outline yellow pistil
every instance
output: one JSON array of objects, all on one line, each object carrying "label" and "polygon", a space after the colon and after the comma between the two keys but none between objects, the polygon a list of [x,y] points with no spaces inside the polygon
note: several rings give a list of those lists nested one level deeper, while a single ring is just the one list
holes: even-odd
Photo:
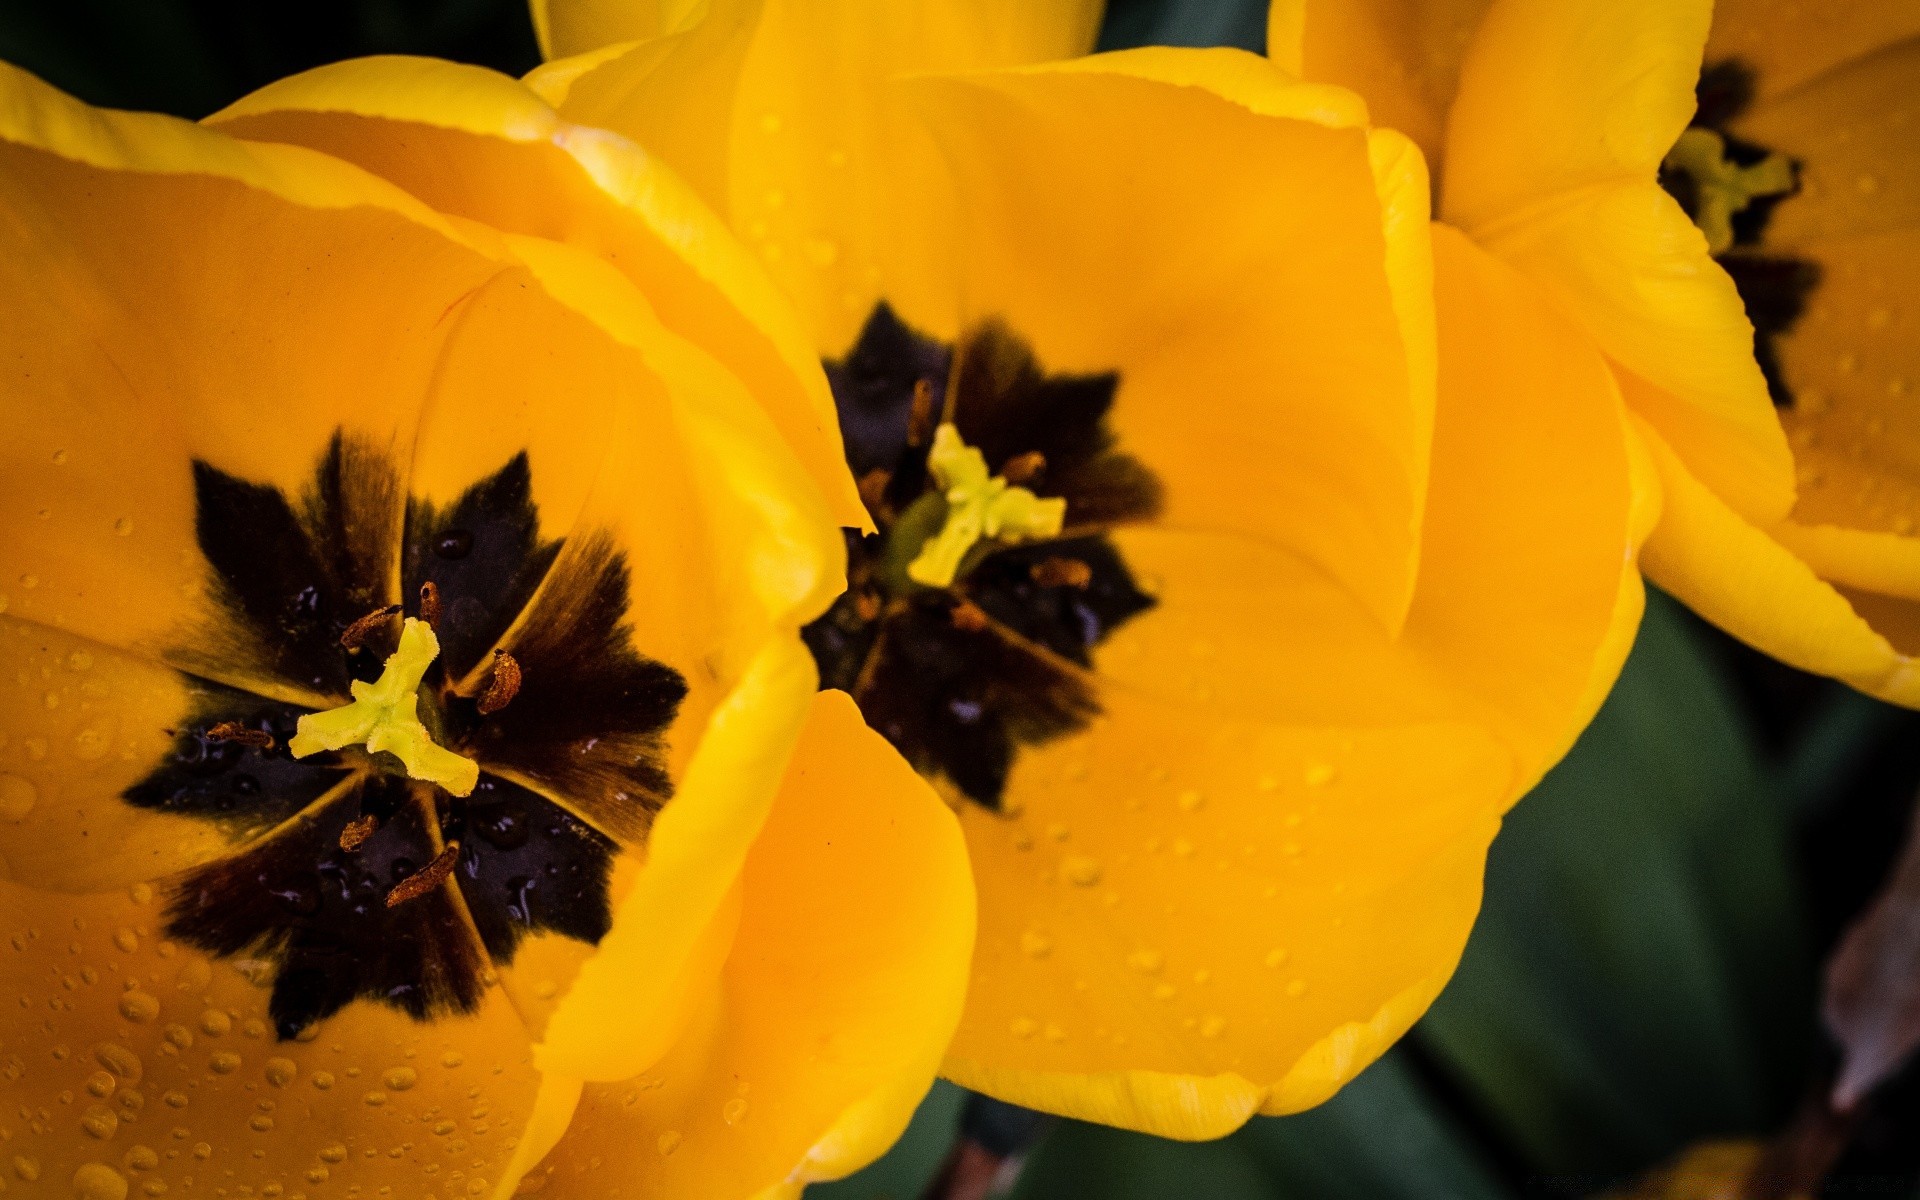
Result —
[{"label": "yellow pistil", "polygon": [[371,684],[356,679],[349,685],[354,700],[347,705],[301,717],[289,747],[295,759],[364,743],[370,753],[389,752],[401,760],[410,777],[436,783],[455,796],[466,796],[474,790],[478,776],[477,762],[439,746],[418,718],[417,690],[426,671],[439,652],[437,636],[426,622],[410,617],[404,623],[397,651],[387,659],[382,675]]},{"label": "yellow pistil", "polygon": [[1694,222],[1707,237],[1710,253],[1718,256],[1733,246],[1732,217],[1747,208],[1753,199],[1790,193],[1796,184],[1792,164],[1785,156],[1775,153],[1749,166],[1741,166],[1727,156],[1725,140],[1717,133],[1700,128],[1685,129],[1663,163],[1669,169],[1685,173],[1694,184],[1696,195]]},{"label": "yellow pistil", "polygon": [[1011,541],[1058,535],[1063,524],[1067,501],[1059,498],[1042,498],[1000,476],[990,476],[980,450],[965,445],[953,423],[942,423],[935,433],[927,464],[937,483],[943,489],[948,508],[944,523],[938,534],[927,540],[907,569],[908,577],[926,586],[943,587],[951,584],[965,555],[982,537]]}]

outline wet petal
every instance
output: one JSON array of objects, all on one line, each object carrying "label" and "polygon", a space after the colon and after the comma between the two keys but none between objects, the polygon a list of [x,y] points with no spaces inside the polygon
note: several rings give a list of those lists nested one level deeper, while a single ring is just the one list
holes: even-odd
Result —
[{"label": "wet petal", "polygon": [[1575,321],[1623,368],[1621,381],[1630,406],[1653,422],[1696,476],[1748,519],[1770,521],[1785,515],[1793,500],[1791,456],[1753,351],[1753,328],[1730,277],[1708,256],[1704,238],[1672,199],[1649,179],[1595,187],[1497,228],[1466,231],[1482,246],[1535,281],[1547,298]]},{"label": "wet petal", "polygon": [[1480,240],[1483,227],[1520,218],[1529,208],[1593,186],[1650,180],[1695,111],[1694,88],[1712,10],[1711,0],[1495,0],[1473,36],[1448,122],[1441,216]]},{"label": "wet petal", "polygon": [[1008,793],[1011,817],[967,805],[962,811],[981,895],[981,935],[967,1012],[944,1071],[950,1078],[1007,1100],[1087,1119],[1186,1138],[1220,1136],[1257,1111],[1292,1111],[1322,1101],[1387,1047],[1425,1007],[1449,974],[1477,907],[1481,861],[1510,777],[1506,754],[1471,727],[1435,725],[1347,731],[1222,720],[1115,687],[1100,690],[1103,714],[1086,733],[1035,748],[1016,762]]},{"label": "wet petal", "polygon": [[1648,425],[1638,427],[1660,472],[1666,494],[1662,518],[1643,551],[1643,565],[1649,577],[1718,626],[1776,658],[1807,671],[1834,676],[1868,693],[1908,705],[1920,700],[1920,671],[1851,607],[1845,598],[1778,542],[1742,519],[1690,474]]},{"label": "wet petal", "polygon": [[158,896],[152,887],[77,898],[0,884],[6,926],[0,946],[0,986],[29,1004],[11,1010],[0,1060],[0,1104],[31,1116],[13,1123],[8,1149],[16,1186],[64,1190],[80,1165],[96,1162],[125,1178],[135,1196],[248,1186],[254,1195],[393,1190],[400,1194],[483,1192],[499,1179],[531,1106],[535,1082],[525,1033],[498,990],[487,991],[473,1014],[421,1024],[381,1004],[351,1004],[311,1040],[276,1041],[260,964],[249,959],[216,961],[167,938]]},{"label": "wet petal", "polygon": [[[1392,218],[1421,191],[1374,172],[1418,172],[1415,155],[1373,157],[1368,137],[1324,105],[1325,88],[1295,88],[1268,65],[1238,52],[1157,50],[1097,57],[1069,66],[918,81],[913,85],[955,163],[965,212],[966,318],[999,320],[1028,342],[1049,373],[1120,375],[1111,421],[1121,446],[1161,479],[1167,524],[1244,531],[1295,548],[1347,584],[1385,627],[1397,628],[1410,598],[1432,418],[1430,383],[1414,377],[1419,355],[1404,348],[1430,344],[1431,314],[1420,286],[1396,287],[1398,271],[1423,269],[1425,222]],[[1223,397],[1233,404],[1196,404],[1196,397]]]},{"label": "wet petal", "polygon": [[1273,0],[1269,15],[1269,55],[1281,63],[1296,63],[1295,72],[1305,79],[1347,87],[1365,99],[1375,126],[1397,130],[1414,140],[1439,175],[1444,173],[1446,119],[1459,83],[1461,65],[1474,31],[1493,0]]},{"label": "wet petal", "polygon": [[1763,100],[1795,88],[1842,64],[1920,32],[1920,10],[1905,0],[1858,0],[1842,5],[1809,6],[1790,0],[1715,0],[1713,23],[1706,50],[1706,63],[1713,64],[1734,58],[1753,69],[1757,98]]},{"label": "wet petal", "polygon": [[972,893],[962,843],[951,815],[860,717],[843,693],[819,696],[772,814],[746,865],[741,920],[714,998],[669,1053],[635,1079],[588,1085],[572,1126],[539,1172],[542,1196],[600,1197],[613,1179],[634,1196],[757,1196],[779,1185],[840,1176],[876,1157],[897,1135],[930,1082],[960,1008],[973,929]]},{"label": "wet petal", "polygon": [[662,323],[712,355],[746,384],[837,509],[840,524],[859,525],[864,516],[840,461],[832,404],[808,338],[755,260],[656,158],[619,137],[563,122],[540,98],[512,79],[476,68],[429,59],[377,58],[334,64],[271,85],[210,118],[210,123],[241,137],[306,145],[346,159],[402,186],[435,208],[513,232],[566,242],[612,262],[644,292]]}]

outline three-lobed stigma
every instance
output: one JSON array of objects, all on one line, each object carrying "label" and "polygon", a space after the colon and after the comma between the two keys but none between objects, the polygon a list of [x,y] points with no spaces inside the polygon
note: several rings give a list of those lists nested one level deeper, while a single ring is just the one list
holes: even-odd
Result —
[{"label": "three-lobed stigma", "polygon": [[1066,504],[1063,498],[1041,498],[1027,488],[1014,485],[1004,476],[990,475],[980,450],[966,445],[954,424],[947,422],[936,428],[927,465],[948,503],[944,522],[938,533],[927,540],[906,570],[913,581],[931,587],[950,586],[968,552],[985,537],[1009,542],[1058,536],[1063,526]]}]

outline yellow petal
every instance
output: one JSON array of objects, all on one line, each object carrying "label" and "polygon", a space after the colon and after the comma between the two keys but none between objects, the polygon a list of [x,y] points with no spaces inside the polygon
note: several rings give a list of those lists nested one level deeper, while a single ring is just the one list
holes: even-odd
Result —
[{"label": "yellow petal", "polygon": [[1757,98],[1763,100],[1795,88],[1833,68],[1920,32],[1920,10],[1907,0],[1852,0],[1843,4],[1808,5],[1791,0],[1717,0],[1705,57],[1709,65],[1735,58],[1753,70]]},{"label": "yellow petal", "polygon": [[1920,538],[1827,525],[1810,525],[1788,520],[1769,531],[1780,544],[1807,563],[1820,578],[1837,585],[1909,599],[1920,599]]},{"label": "yellow petal", "polygon": [[1167,524],[1244,532],[1296,549],[1350,587],[1385,628],[1398,628],[1412,591],[1432,417],[1431,380],[1416,377],[1431,341],[1420,161],[1412,152],[1375,154],[1366,133],[1323,105],[1324,88],[1296,89],[1268,65],[1239,52],[1159,49],[1092,58],[1073,65],[921,80],[912,85],[954,162],[965,221],[957,231],[966,273],[953,298],[966,306],[946,323],[997,317],[1031,343],[1048,372],[1119,372],[1112,425],[1122,445],[1163,480]]},{"label": "yellow petal", "polygon": [[166,939],[164,907],[150,886],[89,896],[57,895],[0,883],[13,944],[0,947],[0,988],[30,1005],[11,1004],[0,1028],[9,1069],[0,1070],[0,1101],[9,1113],[39,1114],[9,1125],[9,1182],[24,1195],[66,1195],[77,1170],[90,1162],[121,1177],[132,1195],[189,1194],[214,1185],[261,1194],[440,1193],[477,1183],[482,1192],[500,1177],[531,1106],[535,1083],[528,1043],[513,1009],[497,989],[489,989],[475,1014],[420,1023],[379,1003],[354,1003],[329,1020],[318,1039],[277,1041],[267,1009],[268,992],[249,978],[247,960],[212,960]]},{"label": "yellow petal", "polygon": [[432,59],[372,58],[336,64],[269,85],[209,120],[237,137],[310,146],[355,163],[397,184],[441,211],[509,231],[563,242],[614,263],[644,294],[662,324],[718,360],[748,387],[833,506],[839,524],[861,526],[867,519],[842,462],[834,407],[809,339],[759,264],[660,161],[621,138],[565,122],[525,86],[493,72]]},{"label": "yellow petal", "polygon": [[964,846],[952,816],[878,735],[867,729],[845,694],[829,692],[817,698],[778,801],[745,867],[743,910],[717,996],[668,1054],[635,1079],[587,1085],[572,1127],[536,1175],[542,1197],[600,1197],[616,1179],[625,1196],[751,1197],[775,1187],[843,1175],[879,1155],[897,1135],[929,1084],[960,1010],[975,920]]},{"label": "yellow petal", "polygon": [[916,326],[942,331],[952,266],[941,251],[956,215],[927,184],[942,173],[935,145],[893,98],[888,81],[911,72],[990,68],[1069,57],[1090,49],[1100,10],[1098,0],[915,0],[911,3],[842,0],[833,4],[778,0],[763,6],[719,6],[667,53],[648,42],[578,73],[561,63],[544,70],[566,73],[565,116],[623,132],[662,157],[694,185],[759,253],[784,291],[800,305],[822,354],[837,356],[850,342],[882,294]]},{"label": "yellow petal", "polygon": [[530,9],[544,55],[552,57],[582,53],[611,43],[656,38],[690,27],[712,10],[753,9],[759,6],[750,0],[560,0],[531,0]]},{"label": "yellow petal", "polygon": [[1016,761],[1007,795],[1011,817],[968,806],[961,811],[980,889],[981,935],[967,1011],[944,1071],[951,1079],[1003,1099],[1085,1119],[1189,1139],[1221,1136],[1258,1111],[1290,1111],[1320,1102],[1377,1056],[1412,1022],[1451,971],[1477,908],[1482,857],[1509,780],[1507,756],[1485,735],[1465,725],[1433,725],[1344,730],[1219,720],[1112,685],[1100,690],[1103,714],[1086,733],[1030,750]]},{"label": "yellow petal", "polygon": [[1643,550],[1642,563],[1649,577],[1715,624],[1766,653],[1800,669],[1836,677],[1868,693],[1908,705],[1920,701],[1920,670],[1855,612],[1845,598],[1775,540],[1742,519],[1687,471],[1675,454],[1646,421],[1636,427],[1649,448],[1665,487],[1665,504],[1661,519]]},{"label": "yellow petal", "polygon": [[1907,38],[1836,67],[1794,89],[1757,103],[1728,126],[1730,133],[1791,157],[1799,166],[1801,190],[1775,207],[1764,229],[1763,244],[1769,250],[1790,249],[1830,238],[1864,236],[1920,227],[1920,156],[1913,153],[1914,133],[1906,108],[1920,84],[1920,16],[1913,16],[1914,32]]},{"label": "yellow petal", "polygon": [[1591,188],[1496,228],[1467,231],[1474,240],[1533,280],[1548,299],[1581,326],[1623,370],[1621,382],[1630,406],[1654,423],[1696,476],[1748,520],[1771,521],[1783,517],[1794,500],[1790,453],[1753,353],[1752,328],[1731,278],[1708,256],[1705,240],[1678,205],[1650,179]]},{"label": "yellow petal", "polygon": [[1514,220],[1534,205],[1566,200],[1567,193],[1600,185],[1650,181],[1694,113],[1694,90],[1712,8],[1710,0],[1495,0],[1473,36],[1449,118],[1441,216],[1479,239],[1482,227]]},{"label": "yellow petal", "polygon": [[1474,31],[1493,0],[1273,0],[1269,14],[1269,55],[1305,79],[1347,87],[1364,98],[1377,125],[1398,130],[1413,140],[1436,168],[1436,175],[1443,174],[1446,118],[1459,83],[1462,62]]}]

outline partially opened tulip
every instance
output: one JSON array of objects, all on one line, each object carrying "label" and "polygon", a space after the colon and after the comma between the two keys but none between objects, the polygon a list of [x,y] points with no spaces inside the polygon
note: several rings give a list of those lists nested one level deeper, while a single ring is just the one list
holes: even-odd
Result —
[{"label": "partially opened tulip", "polygon": [[438,187],[411,192],[339,157],[150,116],[92,110],[10,68],[0,69],[0,393],[9,431],[0,452],[0,905],[7,923],[0,1070],[9,1183],[24,1195],[435,1196],[771,1195],[858,1165],[882,1150],[928,1084],[959,1013],[974,922],[971,884],[953,817],[842,698],[821,694],[799,631],[841,588],[842,547],[808,455],[831,445],[832,418],[813,362],[780,353],[795,336],[721,226],[621,139],[569,131],[515,81],[473,69],[439,99],[456,122],[546,122],[543,145],[565,160],[524,181],[529,208],[592,211],[626,253],[622,271],[564,242],[478,219],[505,141],[441,143]]},{"label": "partially opened tulip", "polygon": [[1913,267],[1917,157],[1904,110],[1920,61],[1920,8],[1899,0],[1812,7],[1752,0],[1612,4],[1508,0],[1439,2],[1276,0],[1270,20],[1271,53],[1314,78],[1360,90],[1381,123],[1407,131],[1437,164],[1440,217],[1527,278],[1608,356],[1665,487],[1664,515],[1643,556],[1648,575],[1722,627],[1781,659],[1902,704],[1920,704],[1914,495],[1903,397],[1916,380],[1911,318],[1898,296]]},{"label": "partially opened tulip", "polygon": [[665,28],[646,4],[553,0],[534,8],[555,60],[528,79],[568,117],[625,132],[660,153],[733,224],[802,313],[831,380],[849,469],[866,509],[849,526],[849,592],[806,633],[822,672],[960,813],[980,890],[981,930],[967,1010],[943,1071],[964,1085],[1032,1107],[1192,1139],[1321,1102],[1375,1058],[1424,1011],[1452,971],[1477,907],[1484,854],[1502,812],[1569,744],[1617,671],[1641,608],[1633,556],[1654,504],[1603,360],[1498,264],[1428,232],[1428,179],[1418,150],[1402,136],[1370,131],[1360,99],[1235,51],[1151,50],[1087,57],[1098,5],[969,2],[719,3]]}]

